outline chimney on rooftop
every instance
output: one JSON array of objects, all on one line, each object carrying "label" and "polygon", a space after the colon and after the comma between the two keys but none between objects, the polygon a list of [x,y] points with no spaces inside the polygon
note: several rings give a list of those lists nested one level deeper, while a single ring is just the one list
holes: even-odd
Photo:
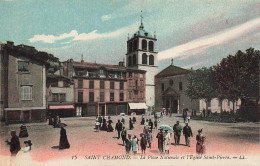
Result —
[{"label": "chimney on rooftop", "polygon": [[14,44],[14,42],[12,41],[7,41],[7,45],[13,48]]},{"label": "chimney on rooftop", "polygon": [[82,53],[81,58],[81,62],[84,62],[83,55]]}]

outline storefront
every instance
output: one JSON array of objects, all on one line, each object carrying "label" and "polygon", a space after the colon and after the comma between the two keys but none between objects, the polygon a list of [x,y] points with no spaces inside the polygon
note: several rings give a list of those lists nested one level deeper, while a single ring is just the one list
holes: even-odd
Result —
[{"label": "storefront", "polygon": [[147,109],[147,105],[144,103],[128,103],[128,107],[129,105],[128,110],[129,108],[128,113],[128,115],[131,115],[132,112],[134,112],[138,115],[145,114],[145,113]]},{"label": "storefront", "polygon": [[51,115],[57,115],[57,114],[61,117],[71,117],[75,116],[75,112],[74,105],[50,105],[48,111]]}]

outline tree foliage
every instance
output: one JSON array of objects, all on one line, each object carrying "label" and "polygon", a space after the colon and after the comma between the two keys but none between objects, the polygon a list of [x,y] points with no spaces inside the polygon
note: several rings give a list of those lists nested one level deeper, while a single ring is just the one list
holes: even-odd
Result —
[{"label": "tree foliage", "polygon": [[219,95],[223,98],[230,99],[228,100],[235,101],[239,99],[245,101],[251,99],[259,99],[259,63],[260,51],[250,48],[245,51],[247,52],[238,51],[234,56],[230,54],[227,58],[223,58],[221,62],[215,66],[215,80],[217,87],[217,91]]},{"label": "tree foliage", "polygon": [[196,70],[191,72],[191,73],[189,76],[188,81],[187,88],[185,92],[187,96],[191,99],[203,99],[208,103],[211,99],[216,97],[215,83],[214,78],[214,68],[212,67],[208,68],[204,67],[201,68]]}]

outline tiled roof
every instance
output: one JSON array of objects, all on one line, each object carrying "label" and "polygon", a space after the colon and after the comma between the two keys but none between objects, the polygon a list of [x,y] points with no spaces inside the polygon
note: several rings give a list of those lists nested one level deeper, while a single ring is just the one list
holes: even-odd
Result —
[{"label": "tiled roof", "polygon": [[169,66],[160,72],[156,75],[154,76],[157,78],[171,76],[186,74],[190,73],[192,71],[182,68],[172,65],[171,65]]}]

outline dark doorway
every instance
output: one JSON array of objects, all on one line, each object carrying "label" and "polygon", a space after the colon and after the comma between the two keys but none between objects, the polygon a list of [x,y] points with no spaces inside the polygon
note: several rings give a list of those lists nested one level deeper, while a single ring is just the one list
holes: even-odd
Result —
[{"label": "dark doorway", "polygon": [[173,113],[177,113],[178,109],[178,101],[177,100],[173,100],[173,106],[172,107],[173,111],[172,109]]},{"label": "dark doorway", "polygon": [[101,106],[101,112],[102,116],[105,116],[105,106]]},{"label": "dark doorway", "polygon": [[170,106],[170,104],[169,99],[166,99],[166,108],[167,110]]},{"label": "dark doorway", "polygon": [[24,123],[29,123],[30,115],[29,111],[24,111],[23,114],[23,119]]}]

